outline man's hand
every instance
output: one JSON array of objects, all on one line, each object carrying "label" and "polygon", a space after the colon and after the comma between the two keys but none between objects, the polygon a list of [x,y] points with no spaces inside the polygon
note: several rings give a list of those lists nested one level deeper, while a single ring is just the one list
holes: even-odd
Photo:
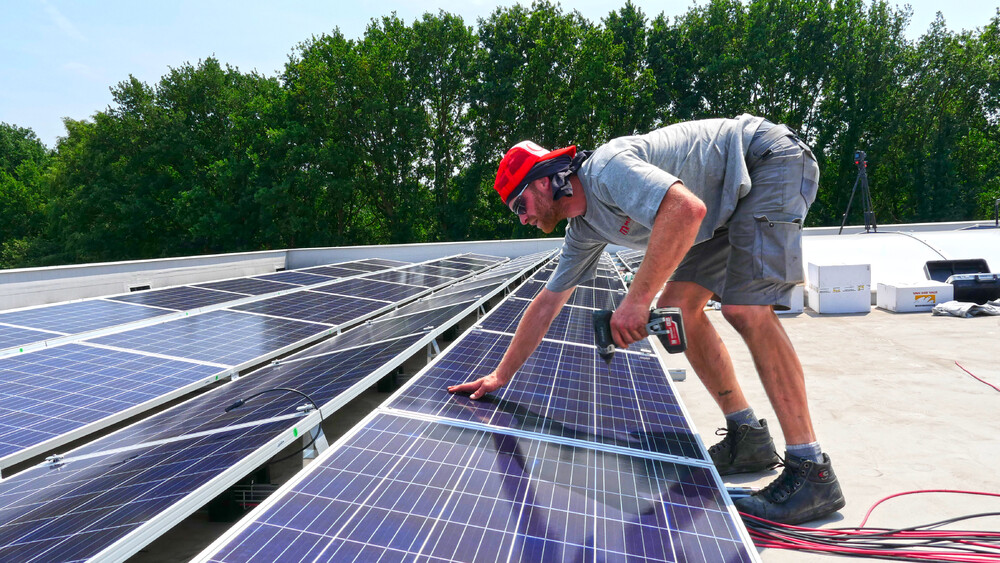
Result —
[{"label": "man's hand", "polygon": [[648,336],[646,326],[649,321],[649,308],[636,300],[627,297],[613,314],[610,322],[613,339],[619,348],[626,348],[630,344]]},{"label": "man's hand", "polygon": [[447,389],[449,393],[468,393],[471,399],[476,400],[481,398],[486,394],[497,390],[508,382],[510,378],[504,378],[500,376],[494,371],[487,375],[474,381],[462,384],[450,386]]}]

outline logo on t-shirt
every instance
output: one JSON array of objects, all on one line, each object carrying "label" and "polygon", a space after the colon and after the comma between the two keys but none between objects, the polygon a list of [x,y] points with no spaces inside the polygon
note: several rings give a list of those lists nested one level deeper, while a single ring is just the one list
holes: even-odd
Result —
[{"label": "logo on t-shirt", "polygon": [[619,230],[619,232],[623,235],[628,235],[628,234],[630,230],[631,219],[630,217],[626,217],[626,219],[624,223]]}]

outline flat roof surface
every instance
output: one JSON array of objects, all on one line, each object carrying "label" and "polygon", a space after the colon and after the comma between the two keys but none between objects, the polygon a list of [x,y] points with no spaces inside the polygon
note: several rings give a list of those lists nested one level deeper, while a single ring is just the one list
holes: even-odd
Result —
[{"label": "flat roof surface", "polygon": [[[888,495],[920,489],[957,489],[1000,493],[997,476],[1000,459],[1000,393],[964,372],[956,363],[1000,388],[1000,317],[957,318],[933,316],[928,312],[898,314],[875,308],[865,314],[821,315],[809,310],[797,315],[781,315],[782,322],[802,360],[815,430],[822,447],[830,456],[848,505],[833,517],[808,524],[814,527],[850,527],[859,525],[871,505]],[[866,526],[893,528],[929,523],[961,515],[984,512],[1000,512],[999,498],[950,494],[917,494],[891,499],[874,510]],[[776,419],[757,376],[750,355],[738,334],[716,310],[707,313],[731,353],[740,383],[757,415],[768,420],[780,454],[785,446]],[[668,368],[685,368],[687,379],[675,385],[707,447],[722,439],[712,433],[725,423],[720,411],[681,354],[667,356]],[[760,550],[764,562],[834,561],[835,557],[771,549]],[[779,475],[779,468],[761,474],[724,476],[729,485],[762,487]],[[1000,516],[958,523],[952,529],[1000,529]]]}]

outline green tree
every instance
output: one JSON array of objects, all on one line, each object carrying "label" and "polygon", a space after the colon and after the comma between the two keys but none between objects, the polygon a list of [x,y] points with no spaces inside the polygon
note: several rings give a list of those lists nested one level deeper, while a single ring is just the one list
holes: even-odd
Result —
[{"label": "green tree", "polygon": [[44,183],[46,174],[51,162],[51,154],[32,130],[0,122],[0,268],[14,267],[24,263],[31,241],[43,231],[43,210],[45,202]]}]

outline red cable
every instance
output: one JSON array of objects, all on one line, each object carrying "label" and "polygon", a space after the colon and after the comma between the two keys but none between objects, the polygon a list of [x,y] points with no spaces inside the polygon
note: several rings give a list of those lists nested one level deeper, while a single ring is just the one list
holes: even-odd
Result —
[{"label": "red cable", "polygon": [[991,387],[996,391],[1000,392],[1000,388],[986,381],[975,375],[965,368],[955,360],[955,364],[969,375],[979,381]]},{"label": "red cable", "polygon": [[967,494],[1000,497],[1000,493],[993,493],[974,491],[944,489],[931,489],[927,490],[915,490],[898,493],[882,498],[872,505],[867,512],[860,525],[854,529],[863,528],[871,514],[877,506],[886,501],[896,497],[913,494],[932,493],[944,493]]},{"label": "red cable", "polygon": [[[835,554],[862,554],[891,558],[898,556],[927,561],[942,561],[956,563],[983,563],[1000,561],[1000,553],[994,554],[981,553],[977,554],[942,551],[928,551],[917,546],[917,550],[913,551],[905,548],[888,549],[854,548],[847,546],[833,546],[804,539],[786,537],[778,530],[762,531],[750,527],[749,532],[757,547],[768,548],[798,550],[804,549]],[[746,518],[763,522],[782,529],[799,531],[821,536],[847,535],[862,538],[866,536],[882,536],[887,539],[895,538],[905,540],[927,539],[963,535],[971,539],[955,540],[956,543],[990,549],[997,549],[997,545],[977,542],[973,539],[1000,537],[1000,532],[982,531],[927,530],[903,530],[891,532],[873,530],[867,531],[862,529],[876,507],[887,500],[900,496],[922,493],[950,493],[1000,497],[1000,493],[944,489],[908,491],[894,494],[879,500],[870,507],[860,525],[852,530],[839,530],[802,527],[777,523],[751,515],[740,513]]]}]

